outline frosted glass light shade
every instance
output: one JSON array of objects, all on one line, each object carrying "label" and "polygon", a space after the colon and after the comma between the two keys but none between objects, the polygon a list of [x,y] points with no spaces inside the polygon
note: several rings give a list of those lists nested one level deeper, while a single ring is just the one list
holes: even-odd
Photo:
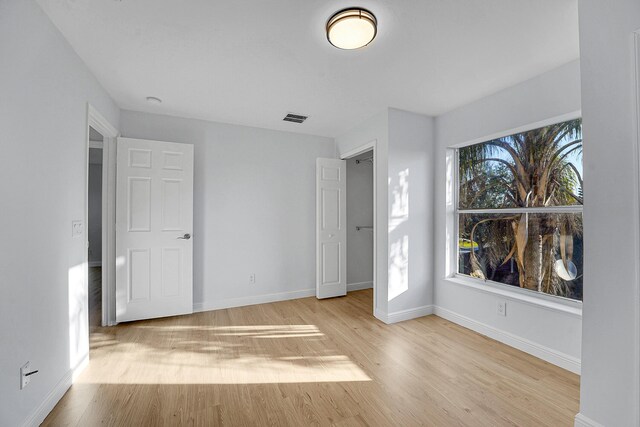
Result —
[{"label": "frosted glass light shade", "polygon": [[377,33],[377,21],[375,16],[370,12],[364,9],[356,8],[351,8],[339,11],[330,18],[326,25],[327,39],[334,46],[341,49],[357,49],[368,45],[375,37]]}]

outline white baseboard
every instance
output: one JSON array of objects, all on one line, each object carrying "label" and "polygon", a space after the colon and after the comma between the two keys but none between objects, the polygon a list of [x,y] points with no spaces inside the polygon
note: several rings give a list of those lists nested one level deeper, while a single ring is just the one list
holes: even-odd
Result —
[{"label": "white baseboard", "polygon": [[581,363],[580,359],[574,357],[520,337],[510,333],[477,321],[444,308],[436,306],[434,312],[438,316],[496,340],[546,361],[562,368],[570,371],[579,375],[581,368]]},{"label": "white baseboard", "polygon": [[359,282],[355,283],[347,284],[347,292],[355,291],[360,290],[369,289],[373,288],[373,282],[369,281],[370,282]]},{"label": "white baseboard", "polygon": [[88,263],[88,267],[101,267],[102,263],[101,261],[89,261]]},{"label": "white baseboard", "polygon": [[38,427],[45,419],[58,402],[59,402],[70,387],[75,379],[86,367],[88,365],[89,359],[87,354],[78,365],[74,369],[70,369],[60,380],[40,404],[23,423],[23,427]]},{"label": "white baseboard", "polygon": [[374,310],[374,316],[380,320],[387,324],[391,324],[413,319],[433,314],[434,306],[432,305],[426,305],[428,306],[423,306],[405,310],[389,313],[385,313],[379,310]]},{"label": "white baseboard", "polygon": [[434,310],[434,305],[427,305],[423,306],[405,310],[393,312],[387,314],[387,321],[386,323],[390,324],[400,322],[417,318],[422,317],[433,314]]},{"label": "white baseboard", "polygon": [[387,324],[388,324],[387,317],[387,313],[380,310],[374,307],[374,317],[378,319]]},{"label": "white baseboard", "polygon": [[577,427],[604,427],[603,425],[587,417],[580,413],[578,413],[575,417],[575,421],[574,426]]},{"label": "white baseboard", "polygon": [[217,301],[207,301],[193,304],[193,311],[198,312],[215,310],[260,304],[310,297],[316,295],[316,288],[302,290],[278,293],[260,295],[225,299]]}]

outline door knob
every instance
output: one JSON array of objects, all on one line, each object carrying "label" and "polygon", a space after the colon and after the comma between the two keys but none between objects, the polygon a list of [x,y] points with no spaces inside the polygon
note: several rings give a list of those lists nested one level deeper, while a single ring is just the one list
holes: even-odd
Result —
[{"label": "door knob", "polygon": [[333,234],[329,234],[328,236],[329,238],[333,238],[335,236]]},{"label": "door knob", "polygon": [[181,239],[188,240],[192,237],[191,236],[189,233],[186,233],[182,236],[177,238],[177,239]]}]

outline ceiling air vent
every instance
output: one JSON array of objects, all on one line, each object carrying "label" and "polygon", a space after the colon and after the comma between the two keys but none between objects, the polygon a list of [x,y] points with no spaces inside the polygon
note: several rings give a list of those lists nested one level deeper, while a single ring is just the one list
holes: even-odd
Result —
[{"label": "ceiling air vent", "polygon": [[286,121],[296,123],[302,123],[309,117],[307,116],[300,115],[296,114],[292,114],[290,113],[285,116],[283,120]]}]

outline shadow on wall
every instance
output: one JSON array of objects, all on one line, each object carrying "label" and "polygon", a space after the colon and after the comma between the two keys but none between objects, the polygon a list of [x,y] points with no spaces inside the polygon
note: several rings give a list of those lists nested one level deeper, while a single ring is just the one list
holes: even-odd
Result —
[{"label": "shadow on wall", "polygon": [[398,173],[396,178],[389,177],[388,184],[392,191],[393,198],[390,211],[389,220],[389,256],[388,279],[388,301],[391,301],[408,290],[409,286],[409,236],[406,229],[406,224],[409,218],[409,169],[407,168]]}]

